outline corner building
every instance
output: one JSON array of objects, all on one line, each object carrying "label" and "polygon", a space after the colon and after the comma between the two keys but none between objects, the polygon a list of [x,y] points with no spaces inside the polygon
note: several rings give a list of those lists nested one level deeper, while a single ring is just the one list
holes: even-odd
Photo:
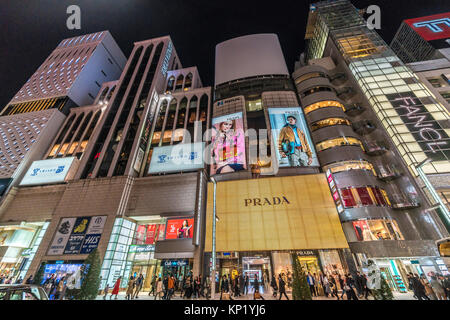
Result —
[{"label": "corner building", "polygon": [[[93,103],[72,109],[50,142],[40,161],[33,162],[20,184],[11,190],[9,200],[2,203],[0,225],[9,232],[10,225],[16,225],[22,229],[31,229],[30,223],[38,226],[30,241],[22,243],[19,251],[25,254],[8,269],[10,275],[26,277],[37,272],[40,267],[44,267],[44,278],[54,273],[59,277],[76,272],[92,249],[98,248],[102,262],[102,289],[107,283],[111,286],[122,275],[121,288],[126,288],[130,275],[143,273],[145,280],[143,290],[148,290],[153,276],[163,276],[172,272],[178,279],[189,272],[200,275],[203,256],[206,201],[206,181],[202,137],[209,126],[211,87],[203,87],[196,67],[183,68],[170,38],[166,36],[136,43],[119,79],[103,83]],[[177,156],[188,157],[192,162],[182,168],[171,160],[175,147]],[[184,223],[189,225],[181,235],[175,231]],[[173,77],[181,79],[181,85],[170,86]],[[31,173],[38,168],[37,176]],[[45,166],[45,174],[39,170]],[[63,165],[64,171],[56,170]]]},{"label": "corner building", "polygon": [[209,262],[212,255],[212,220],[214,216],[214,202],[216,206],[216,234],[217,280],[224,275],[239,276],[247,274],[252,282],[257,276],[261,291],[267,290],[272,275],[283,275],[290,293],[292,281],[292,265],[291,254],[293,253],[307,271],[319,278],[320,272],[335,276],[356,270],[330,193],[325,174],[321,173],[317,153],[296,94],[295,88],[286,66],[278,37],[274,34],[254,34],[228,40],[216,45],[215,94],[211,122],[212,134],[210,175],[215,179],[208,184],[208,200],[204,267],[207,273],[210,268]]},{"label": "corner building", "polygon": [[[347,0],[331,2],[321,2],[311,5],[306,34],[307,49],[296,66],[293,76],[312,135],[321,164],[330,184],[344,232],[359,269],[365,271],[367,259],[375,259],[393,289],[405,292],[408,272],[428,275],[430,271],[441,272],[448,270],[436,249],[435,240],[448,236],[444,217],[430,208],[430,201],[415,179],[417,175],[416,166],[427,157],[434,159],[425,169],[437,173],[445,173],[448,169],[448,163],[446,131],[439,119],[448,119],[448,113],[402,63],[376,33],[368,29],[357,9]],[[423,115],[437,135],[419,134],[412,121],[402,110],[410,105]],[[430,144],[440,143],[444,147],[434,149]]]}]

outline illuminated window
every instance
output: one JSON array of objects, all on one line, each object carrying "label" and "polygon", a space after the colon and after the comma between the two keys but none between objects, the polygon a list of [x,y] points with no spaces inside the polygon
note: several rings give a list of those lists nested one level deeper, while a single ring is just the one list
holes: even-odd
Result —
[{"label": "illuminated window", "polygon": [[330,169],[332,173],[336,173],[345,171],[354,170],[367,170],[371,172],[376,176],[376,173],[372,164],[366,161],[358,161],[354,160],[356,161],[344,161],[340,162],[330,165],[324,167],[324,171]]},{"label": "illuminated window", "polygon": [[353,35],[352,36],[339,39],[337,41],[344,55],[349,58],[359,58],[368,56],[378,52],[377,48],[372,41],[367,35],[363,34]]},{"label": "illuminated window", "polygon": [[351,125],[349,121],[347,119],[341,118],[329,118],[321,120],[314,122],[311,126],[311,130],[314,131],[325,127],[339,125],[345,125],[349,126]]},{"label": "illuminated window", "polygon": [[246,100],[246,110],[249,112],[262,110],[262,100],[260,99],[256,99],[254,100]]},{"label": "illuminated window", "polygon": [[379,188],[377,187],[367,186],[365,187],[360,187],[354,188],[352,187],[339,189],[345,208],[350,208],[366,206],[391,206],[385,190]]},{"label": "illuminated window", "polygon": [[317,144],[316,143],[316,148],[317,152],[321,151],[338,146],[344,146],[359,145],[364,152],[364,149],[361,141],[358,139],[351,137],[339,137],[341,138],[329,139],[331,140],[326,140]]},{"label": "illuminated window", "polygon": [[307,114],[311,112],[321,108],[334,107],[340,108],[344,111],[345,111],[345,107],[340,103],[336,101],[328,100],[324,101],[322,101],[306,106],[304,109],[305,114]]},{"label": "illuminated window", "polygon": [[347,232],[348,237],[349,242],[357,241],[368,241],[391,240],[405,240],[400,230],[396,221],[391,219],[368,219],[366,220],[360,220],[349,222],[344,223],[343,226],[344,230],[351,231],[352,235]]},{"label": "illuminated window", "polygon": [[323,86],[317,86],[312,88],[311,88],[301,93],[301,96],[302,98],[315,93],[320,92],[326,91],[330,92],[334,90],[333,89],[329,87]]}]

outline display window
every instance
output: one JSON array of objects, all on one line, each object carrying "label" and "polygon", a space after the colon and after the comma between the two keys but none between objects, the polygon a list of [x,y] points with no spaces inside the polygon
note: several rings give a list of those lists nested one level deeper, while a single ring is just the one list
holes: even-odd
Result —
[{"label": "display window", "polygon": [[305,107],[304,110],[305,114],[307,114],[318,109],[323,108],[334,107],[341,108],[344,112],[345,110],[345,109],[344,105],[336,101],[331,100],[327,100],[325,101],[321,101],[310,105]]},{"label": "display window", "polygon": [[343,200],[345,208],[350,208],[355,207],[376,205],[377,206],[390,206],[390,203],[384,190],[377,187],[367,186],[366,187],[348,188],[343,188],[339,189],[339,191]]},{"label": "display window", "polygon": [[389,219],[375,219],[371,220],[363,220],[353,221],[352,223],[354,231],[355,232],[357,241],[366,241],[389,240],[404,240],[403,236],[399,229],[396,221]]},{"label": "display window", "polygon": [[326,140],[316,144],[316,148],[317,152],[321,151],[338,146],[344,146],[359,145],[364,152],[364,148],[362,142],[358,139],[351,137],[340,137],[338,138]]}]

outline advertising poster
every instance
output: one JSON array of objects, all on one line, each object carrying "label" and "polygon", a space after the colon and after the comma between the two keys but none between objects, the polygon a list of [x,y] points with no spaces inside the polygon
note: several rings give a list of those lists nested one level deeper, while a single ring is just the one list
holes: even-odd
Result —
[{"label": "advertising poster", "polygon": [[147,225],[147,232],[145,240],[145,244],[153,244],[155,241],[156,229],[157,225],[155,224],[150,224],[152,225]]},{"label": "advertising poster", "polygon": [[96,216],[92,217],[62,218],[59,226],[47,254],[50,255],[75,254],[88,254],[93,251],[97,247],[101,237],[106,220],[106,216]]},{"label": "advertising poster", "polygon": [[179,219],[168,219],[167,222],[166,235],[166,239],[175,239],[192,238],[193,236],[193,231],[194,219],[192,218],[181,218]]},{"label": "advertising poster", "polygon": [[13,235],[14,231],[15,230],[5,230],[0,229],[0,246],[4,246],[8,245],[9,241],[7,240]]},{"label": "advertising poster", "polygon": [[44,281],[49,278],[54,274],[56,275],[56,279],[58,280],[62,278],[64,276],[68,276],[74,274],[79,270],[81,269],[83,265],[81,264],[46,264],[45,266],[43,279]]},{"label": "advertising poster", "polygon": [[273,141],[274,146],[276,150],[276,156],[278,161],[279,167],[296,167],[319,166],[317,157],[306,123],[302,109],[299,107],[292,107],[290,108],[268,108],[270,122]]},{"label": "advertising poster", "polygon": [[137,228],[135,237],[136,241],[136,244],[142,244],[144,243],[144,239],[145,235],[146,227],[145,225],[139,225]]},{"label": "advertising poster", "polygon": [[165,229],[166,225],[164,224],[159,224],[158,227],[158,236],[157,240],[159,241],[160,240],[165,240]]},{"label": "advertising poster", "polygon": [[234,172],[246,169],[245,144],[245,137],[243,127],[243,119],[242,112],[232,114],[214,118],[212,120],[212,137],[211,141],[212,147],[212,152],[211,175]]},{"label": "advertising poster", "polygon": [[62,218],[60,224],[58,227],[52,243],[49,248],[48,255],[62,255],[65,249],[70,236],[74,225],[77,218]]},{"label": "advertising poster", "polygon": [[370,241],[377,240],[370,230],[369,226],[367,222],[367,221],[362,220],[364,221],[353,221],[353,225],[358,241]]},{"label": "advertising poster", "polygon": [[204,167],[203,156],[205,142],[199,142],[197,143],[178,144],[170,146],[157,147],[153,148],[151,161],[148,173],[172,172],[196,170]]}]

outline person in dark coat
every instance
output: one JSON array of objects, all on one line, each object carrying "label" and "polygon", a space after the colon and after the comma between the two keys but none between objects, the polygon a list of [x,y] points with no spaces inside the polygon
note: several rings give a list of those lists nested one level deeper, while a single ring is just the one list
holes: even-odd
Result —
[{"label": "person in dark coat", "polygon": [[354,279],[354,281],[358,296],[361,297],[364,293],[364,287],[363,282],[364,284],[364,277],[359,273],[361,272],[356,272],[356,279]]},{"label": "person in dark coat", "polygon": [[249,278],[247,274],[248,273],[245,273],[244,282],[244,295],[247,295],[248,294]]},{"label": "person in dark coat", "polygon": [[33,275],[30,275],[28,279],[26,280],[26,284],[32,284],[33,282]]},{"label": "person in dark coat", "polygon": [[272,275],[272,280],[271,278],[270,286],[272,287],[273,293],[273,297],[275,297],[276,299],[278,288],[278,286],[274,275]]},{"label": "person in dark coat", "polygon": [[285,289],[285,285],[286,285],[280,273],[279,275],[278,281],[279,285],[279,291],[280,293],[279,300],[281,300],[283,293],[284,295],[287,299],[288,301],[289,299],[286,293]]},{"label": "person in dark coat", "polygon": [[358,300],[358,299],[354,290],[355,288],[355,282],[353,279],[351,274],[349,274],[346,276],[344,288],[346,292],[347,298],[347,300]]},{"label": "person in dark coat", "polygon": [[259,283],[258,274],[255,274],[254,283],[253,281],[253,286],[254,290],[253,290],[255,293],[255,290],[259,290]]},{"label": "person in dark coat", "polygon": [[[229,283],[228,279],[226,275],[223,275],[220,290],[221,293],[220,300],[222,300],[223,294],[229,292]],[[231,296],[230,297],[231,299]]]},{"label": "person in dark coat", "polygon": [[418,299],[419,300],[430,300],[430,298],[426,295],[426,291],[424,286],[419,279],[417,275],[418,274],[414,274],[412,281],[412,285],[413,291]]}]

